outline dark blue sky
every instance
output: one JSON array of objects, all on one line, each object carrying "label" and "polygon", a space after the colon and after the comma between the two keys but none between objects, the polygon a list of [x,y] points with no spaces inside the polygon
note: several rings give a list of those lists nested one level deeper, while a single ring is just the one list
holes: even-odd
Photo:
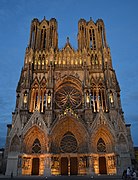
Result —
[{"label": "dark blue sky", "polygon": [[88,22],[91,16],[94,22],[98,19],[102,18],[105,24],[107,41],[110,48],[114,69],[115,69],[121,90],[121,99],[126,123],[131,123],[131,129],[133,141],[135,146],[138,146],[138,73],[138,0],[66,0],[0,0],[0,147],[4,147],[5,143],[5,138],[7,129],[6,125],[12,122],[12,112],[14,111],[16,98],[16,89],[20,74],[24,61],[25,50],[29,41],[31,19],[36,18],[42,20],[44,15],[48,21],[53,17],[57,19],[58,23],[59,49],[65,45],[67,36],[69,36],[72,45],[76,50],[77,46],[77,42],[78,22],[80,18],[85,18]]}]

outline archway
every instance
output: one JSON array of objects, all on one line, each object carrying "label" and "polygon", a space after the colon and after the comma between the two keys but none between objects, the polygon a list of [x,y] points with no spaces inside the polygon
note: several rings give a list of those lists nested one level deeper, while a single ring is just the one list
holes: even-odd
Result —
[{"label": "archway", "polygon": [[[51,134],[51,152],[58,154],[59,158],[59,167],[60,171],[59,174],[64,175],[77,175],[79,171],[78,168],[79,161],[78,154],[83,153],[84,151],[84,146],[87,151],[88,147],[88,134],[85,128],[81,122],[77,119],[74,117],[67,115],[61,119],[59,119],[52,129]],[[56,165],[55,165],[51,168],[53,168],[53,172],[56,167]]]},{"label": "archway", "polygon": [[[47,150],[46,147],[47,149],[48,138],[46,133],[36,125],[35,125],[31,127],[24,136],[24,153],[30,154],[31,153],[42,153],[46,151]],[[38,147],[38,150],[34,152],[34,149],[37,149]],[[32,148],[33,146],[33,150]]]},{"label": "archway", "polygon": [[[72,153],[77,153],[78,147],[77,141],[75,137],[72,133],[68,131],[69,132],[65,133],[60,143],[60,149],[62,153],[65,153],[64,155],[66,156],[66,153]],[[78,162],[77,157],[72,156],[74,157],[67,156],[67,157],[62,157],[61,160],[61,175],[77,175],[78,173]]]},{"label": "archway", "polygon": [[[91,143],[93,151],[94,152],[97,154],[97,160],[95,160],[95,164],[97,162],[99,165],[98,170],[94,165],[94,171],[96,171],[96,173],[105,174],[114,174],[116,172],[115,155],[115,140],[116,140],[113,132],[112,129],[110,131],[109,127],[111,127],[106,125],[106,124],[101,124],[100,126],[96,128],[94,132],[92,134],[92,139]],[[111,166],[107,168],[106,164],[112,164],[112,168]],[[109,159],[113,159],[112,161]],[[109,157],[111,158],[108,158]]]}]

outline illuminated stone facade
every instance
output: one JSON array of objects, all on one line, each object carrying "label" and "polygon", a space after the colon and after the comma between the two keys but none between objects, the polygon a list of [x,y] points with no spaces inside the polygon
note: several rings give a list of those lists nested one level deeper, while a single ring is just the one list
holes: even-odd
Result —
[{"label": "illuminated stone facade", "polygon": [[17,88],[16,106],[12,119],[12,126],[8,125],[8,130],[6,142],[5,158],[7,163],[6,174],[10,175],[12,171],[14,175],[49,175],[54,174],[69,175],[78,174],[80,175],[93,173],[98,174],[121,174],[125,167],[131,166],[131,161],[134,157],[133,147],[133,143],[131,138],[130,125],[126,125],[123,115],[120,99],[120,90],[116,75],[112,65],[110,50],[107,44],[104,23],[100,18],[95,24],[91,18],[88,22],[81,18],[78,23],[78,50],[73,49],[68,39],[63,49],[58,49],[58,43],[57,22],[54,18],[49,21],[44,18],[42,21],[35,19],[31,22],[30,40],[25,55],[24,65],[22,69],[20,79]]}]

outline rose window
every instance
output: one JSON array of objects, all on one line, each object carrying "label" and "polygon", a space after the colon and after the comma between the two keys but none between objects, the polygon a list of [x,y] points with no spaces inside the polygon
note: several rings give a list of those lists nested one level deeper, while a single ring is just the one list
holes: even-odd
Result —
[{"label": "rose window", "polygon": [[67,105],[71,107],[76,108],[81,104],[82,98],[82,94],[80,90],[75,86],[72,84],[65,84],[59,88],[58,89],[55,94],[55,96],[56,104],[61,108]]},{"label": "rose window", "polygon": [[60,145],[61,152],[70,153],[77,152],[77,142],[74,136],[71,132],[69,132],[65,134],[62,139]]}]

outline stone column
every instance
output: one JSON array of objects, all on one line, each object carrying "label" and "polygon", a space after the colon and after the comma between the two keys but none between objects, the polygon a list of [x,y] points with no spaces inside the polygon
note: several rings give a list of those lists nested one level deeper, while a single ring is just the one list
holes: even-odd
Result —
[{"label": "stone column", "polygon": [[47,156],[46,155],[45,162],[45,163],[44,167],[45,165],[44,173],[45,178],[46,177],[51,176],[51,157]]}]

